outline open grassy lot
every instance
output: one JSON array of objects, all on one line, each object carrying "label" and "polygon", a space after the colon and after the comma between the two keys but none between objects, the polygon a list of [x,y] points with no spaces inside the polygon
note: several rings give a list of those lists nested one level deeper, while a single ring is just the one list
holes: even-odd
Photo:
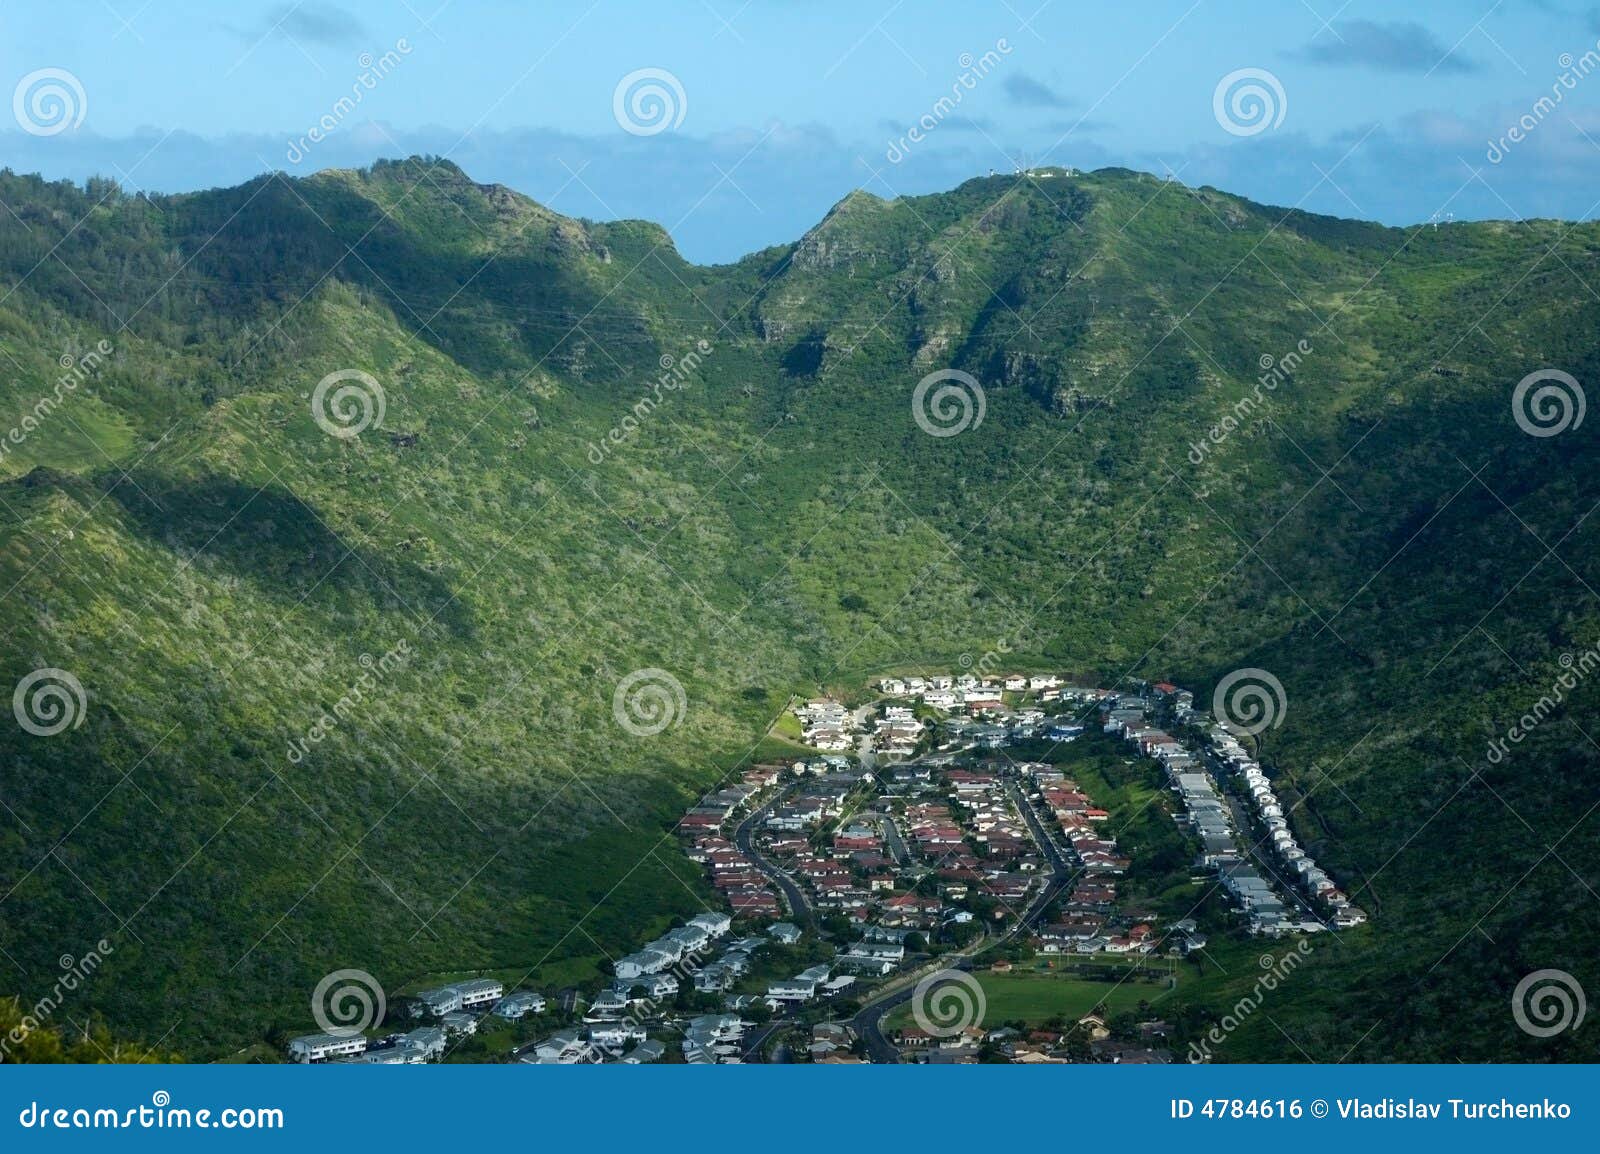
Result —
[{"label": "open grassy lot", "polygon": [[[1131,967],[1103,966],[1104,981],[1045,970],[1014,970],[1008,973],[981,972],[977,976],[986,1000],[986,1010],[981,1024],[991,1029],[1009,1021],[1036,1025],[1055,1019],[1076,1020],[1102,1004],[1110,1015],[1137,1012],[1145,1004],[1153,1014],[1161,1014],[1163,1004],[1198,983],[1190,973],[1168,974],[1163,965],[1129,977]],[[910,1004],[896,1008],[885,1020],[890,1029],[914,1024]]]}]

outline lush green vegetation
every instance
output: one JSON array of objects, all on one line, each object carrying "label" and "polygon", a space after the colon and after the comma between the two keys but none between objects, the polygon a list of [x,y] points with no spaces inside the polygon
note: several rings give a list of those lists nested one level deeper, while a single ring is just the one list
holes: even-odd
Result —
[{"label": "lush green vegetation", "polygon": [[[985,1013],[980,1024],[992,1030],[1012,1021],[1038,1026],[1052,1021],[1070,1025],[1097,1008],[1107,1018],[1126,1013],[1141,1013],[1156,1017],[1172,1012],[1170,1003],[1186,994],[1186,975],[1168,975],[1164,964],[1147,963],[1149,974],[1129,975],[1131,967],[1096,966],[1097,978],[1070,977],[1045,970],[1003,973],[980,972],[976,977],[984,992]],[[885,1029],[891,1030],[913,1026],[914,1018],[909,1002],[885,1016]]]},{"label": "lush green vegetation", "polygon": [[0,1003],[0,1044],[4,1047],[0,1057],[4,1062],[39,1064],[73,1063],[77,1064],[170,1062],[181,1059],[170,1051],[127,1042],[113,1037],[102,1025],[76,1021],[58,1022],[46,1015],[41,1018],[32,1007],[23,1006],[15,999],[2,999]]},{"label": "lush green vegetation", "polygon": [[[961,654],[1102,679],[1167,675],[1201,691],[1239,665],[1270,668],[1288,688],[1288,716],[1266,745],[1303,842],[1375,915],[1274,996],[1271,1025],[1257,1016],[1228,1040],[1229,1057],[1593,1058],[1589,1033],[1534,1040],[1513,1026],[1509,991],[1528,970],[1559,966],[1600,990],[1594,687],[1587,686],[1499,763],[1484,746],[1550,688],[1561,656],[1597,642],[1594,421],[1550,439],[1525,436],[1511,418],[1512,386],[1539,367],[1596,381],[1600,228],[1540,222],[1394,230],[1286,212],[1124,171],[974,181],[945,194],[887,203],[855,193],[798,243],[716,269],[687,265],[655,225],[572,222],[445,164],[416,160],[155,200],[0,174],[0,345],[8,361],[0,407],[0,685],[47,665],[72,671],[89,695],[82,726],[49,739],[0,725],[0,939],[24,1002],[51,981],[60,952],[107,937],[116,951],[72,1004],[121,1034],[212,1057],[309,1023],[309,991],[327,971],[359,965],[396,990],[429,974],[467,970],[575,982],[710,897],[669,832],[684,803],[747,759],[786,748],[768,732],[789,693],[855,684],[878,668],[953,668]],[[910,393],[924,373],[951,366],[973,373],[987,391],[984,423],[955,437],[928,437],[912,419]],[[309,400],[320,379],[344,368],[372,373],[386,393],[383,425],[343,441],[317,427]],[[669,670],[689,702],[680,724],[640,739],[612,719],[618,680],[641,667]],[[1302,340],[1311,350],[1237,431],[1200,454],[1190,448]],[[409,654],[295,762],[285,752],[401,641]],[[115,352],[16,444],[5,437],[101,339]],[[1083,767],[1134,812],[1151,785],[1109,763]],[[698,366],[657,393],[664,356],[684,366],[703,340]]]}]

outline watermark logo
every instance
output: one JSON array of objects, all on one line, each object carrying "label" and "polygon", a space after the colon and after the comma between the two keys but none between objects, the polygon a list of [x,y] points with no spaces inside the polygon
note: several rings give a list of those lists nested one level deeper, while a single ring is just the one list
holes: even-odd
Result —
[{"label": "watermark logo", "polygon": [[1283,85],[1272,72],[1258,68],[1243,68],[1230,73],[1218,82],[1213,95],[1213,111],[1216,121],[1227,132],[1238,137],[1250,137],[1280,126],[1287,113],[1287,98]]},{"label": "watermark logo", "polygon": [[[963,652],[958,657],[958,664],[964,670],[975,670],[979,676],[986,678],[995,673],[1014,650],[1014,644],[1007,638],[997,638],[994,646],[975,658],[971,652]],[[1027,622],[1022,628],[1026,629],[1031,622]]]},{"label": "watermark logo", "polygon": [[962,53],[957,61],[960,71],[951,85],[948,94],[941,94],[924,114],[897,140],[890,140],[884,156],[890,163],[898,164],[905,160],[915,146],[921,143],[948,118],[953,115],[964,99],[966,93],[975,90],[980,82],[996,68],[1004,56],[1009,56],[1014,49],[1003,36],[995,42],[995,46],[978,57],[969,52]]},{"label": "watermark logo", "polygon": [[982,385],[970,374],[956,369],[943,369],[928,374],[918,382],[912,395],[912,412],[918,428],[930,436],[941,438],[950,437],[981,426],[986,412],[986,395]]},{"label": "watermark logo", "polygon": [[1267,996],[1286,983],[1313,950],[1311,940],[1303,937],[1293,949],[1278,957],[1269,953],[1260,956],[1258,963],[1263,972],[1252,985],[1205,1034],[1191,1043],[1187,1057],[1191,1065],[1211,1061],[1220,1046],[1265,1003]]},{"label": "watermark logo", "polygon": [[926,976],[915,987],[911,1001],[913,1017],[919,1028],[934,1037],[945,1038],[953,1037],[982,1023],[987,1007],[986,995],[979,981],[969,973],[954,969],[945,969]]},{"label": "watermark logo", "polygon": [[349,95],[341,95],[319,119],[296,140],[290,142],[284,156],[292,164],[300,164],[314,147],[336,131],[364,100],[366,93],[374,91],[382,80],[392,73],[413,50],[407,39],[402,37],[395,42],[394,48],[376,56],[369,52],[362,52],[356,61],[360,71],[351,84]]},{"label": "watermark logo", "polygon": [[9,1058],[13,1047],[22,1044],[29,1035],[43,1026],[67,1000],[68,995],[78,991],[100,968],[105,958],[114,953],[114,946],[107,939],[102,939],[79,958],[64,952],[57,961],[62,972],[49,991],[25,1011],[20,1021],[10,1029],[0,1043],[0,1061]]},{"label": "watermark logo", "polygon": [[117,1131],[142,1130],[174,1131],[181,1130],[283,1130],[286,1123],[282,1108],[242,1106],[219,1109],[173,1106],[171,1094],[163,1088],[151,1093],[150,1104],[118,1109],[101,1106],[93,1109],[80,1107],[73,1109],[42,1107],[34,1100],[19,1112],[18,1124],[26,1129]]},{"label": "watermark logo", "polygon": [[28,134],[41,137],[50,137],[80,127],[87,113],[87,97],[83,85],[73,73],[64,69],[51,67],[37,70],[26,75],[18,82],[13,95],[13,112],[17,123]]},{"label": "watermark logo", "polygon": [[314,988],[311,998],[312,1015],[320,1030],[335,1037],[351,1037],[360,1034],[382,1022],[386,1011],[385,993],[377,979],[367,972],[359,969],[341,969],[326,975]]},{"label": "watermark logo", "polygon": [[660,370],[649,391],[642,393],[616,426],[612,427],[601,440],[588,444],[587,458],[593,466],[602,464],[616,448],[628,442],[663,403],[668,395],[687,388],[692,384],[704,361],[714,350],[712,343],[702,338],[680,356],[663,353],[658,360]]},{"label": "watermark logo", "polygon": [[1269,353],[1262,353],[1257,362],[1261,371],[1253,388],[1238,399],[1206,433],[1202,439],[1190,443],[1187,458],[1192,465],[1200,466],[1216,447],[1220,446],[1239,429],[1248,427],[1256,420],[1280,385],[1291,382],[1307,356],[1314,351],[1311,342],[1301,338],[1293,348],[1277,357]]},{"label": "watermark logo", "polygon": [[1517,985],[1512,996],[1512,1015],[1518,1027],[1531,1036],[1541,1038],[1551,1037],[1570,1029],[1576,1031],[1581,1025],[1586,1013],[1586,1000],[1583,988],[1574,975],[1558,969],[1541,969],[1528,974]]},{"label": "watermark logo", "polygon": [[319,427],[333,437],[343,440],[354,439],[369,427],[381,426],[386,410],[386,395],[380,383],[370,374],[358,369],[345,369],[328,374],[317,385],[311,397],[312,414]]},{"label": "watermark logo", "polygon": [[80,681],[69,671],[48,667],[29,672],[16,686],[13,696],[13,710],[15,718],[24,730],[36,736],[50,737],[81,726],[87,709],[86,693]]},{"label": "watermark logo", "polygon": [[1551,437],[1581,426],[1586,412],[1586,399],[1584,389],[1573,376],[1561,370],[1546,368],[1528,374],[1515,386],[1511,401],[1513,416],[1518,427],[1528,435],[1541,438]]},{"label": "watermark logo", "polygon": [[678,725],[686,714],[687,700],[683,685],[670,673],[660,668],[645,668],[630,673],[619,682],[613,695],[613,715],[618,724],[627,732],[638,737],[654,736]]},{"label": "watermark logo", "polygon": [[613,92],[613,114],[618,125],[629,134],[642,137],[653,136],[682,126],[687,110],[686,93],[679,79],[668,70],[652,67],[635,70],[621,78]]},{"label": "watermark logo", "polygon": [[1234,671],[1223,678],[1218,684],[1213,695],[1212,710],[1215,717],[1230,728],[1255,737],[1269,728],[1279,728],[1283,723],[1287,705],[1285,690],[1280,680],[1265,669],[1251,667]]},{"label": "watermark logo", "polygon": [[1525,741],[1535,729],[1564,706],[1570,694],[1588,679],[1600,666],[1600,645],[1595,645],[1578,654],[1564,653],[1557,659],[1561,670],[1552,680],[1548,690],[1509,726],[1504,736],[1492,739],[1488,744],[1486,758],[1489,763],[1499,765],[1510,753],[1512,747]]},{"label": "watermark logo", "polygon": [[1488,140],[1485,156],[1489,163],[1499,165],[1517,145],[1528,139],[1535,130],[1563,104],[1567,92],[1575,90],[1580,82],[1600,68],[1600,41],[1576,58],[1571,52],[1562,53],[1557,60],[1561,72],[1550,85],[1549,95],[1541,94],[1498,140]]},{"label": "watermark logo", "polygon": [[297,739],[291,741],[287,748],[287,760],[298,765],[319,745],[341,726],[349,721],[373,696],[386,679],[404,667],[410,660],[412,652],[409,642],[401,638],[395,646],[378,658],[363,652],[357,661],[363,672],[351,683],[329,711],[323,714]]},{"label": "watermark logo", "polygon": [[63,353],[57,361],[63,372],[57,378],[51,391],[40,396],[24,414],[16,425],[10,428],[0,440],[0,461],[24,444],[29,437],[36,432],[74,395],[100,371],[115,351],[111,342],[102,339],[93,347],[75,357],[70,353]]}]

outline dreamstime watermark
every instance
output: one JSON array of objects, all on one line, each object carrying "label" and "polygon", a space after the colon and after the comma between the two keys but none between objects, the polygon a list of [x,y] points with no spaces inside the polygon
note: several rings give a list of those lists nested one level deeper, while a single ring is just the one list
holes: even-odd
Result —
[{"label": "dreamstime watermark", "polygon": [[134,1130],[285,1129],[284,1109],[278,1107],[228,1106],[219,1110],[171,1106],[171,1093],[159,1088],[151,1096],[151,1104],[118,1109],[101,1105],[85,1107],[42,1106],[34,1099],[18,1113],[18,1124],[25,1129],[86,1130]]},{"label": "dreamstime watermark", "polygon": [[1018,609],[1019,620],[1010,636],[996,637],[991,647],[976,655],[969,651],[959,654],[957,660],[960,667],[985,680],[1008,670],[1012,663],[1009,659],[1025,648],[1039,644],[1043,640],[1036,626],[1037,619],[1051,601],[1036,605],[1032,598],[1024,598]]},{"label": "dreamstime watermark", "polygon": [[1600,643],[1576,655],[1563,653],[1557,661],[1563,671],[1554,678],[1548,690],[1525,712],[1509,726],[1504,736],[1490,739],[1485,759],[1492,765],[1499,765],[1509,753],[1512,746],[1519,745],[1540,725],[1566,702],[1567,696],[1600,667]]},{"label": "dreamstime watermark", "polygon": [[1292,951],[1288,951],[1281,958],[1263,953],[1258,962],[1264,971],[1252,986],[1202,1038],[1190,1044],[1188,1058],[1189,1063],[1202,1063],[1212,1059],[1215,1047],[1221,1046],[1229,1036],[1263,1005],[1267,996],[1281,987],[1313,951],[1310,938],[1301,938]]},{"label": "dreamstime watermark", "polygon": [[907,158],[914,146],[920,143],[954,113],[963,101],[966,93],[975,90],[981,80],[988,76],[1013,49],[1005,37],[996,40],[994,47],[978,57],[969,52],[962,53],[957,62],[961,71],[952,83],[948,95],[941,95],[926,112],[896,140],[890,140],[885,153],[886,160],[895,165]]},{"label": "dreamstime watermark", "polygon": [[373,975],[361,969],[349,968],[334,971],[323,977],[314,988],[310,1003],[313,1019],[323,1032],[336,1037],[354,1037],[384,1021],[387,1006],[385,993],[381,985]]},{"label": "dreamstime watermark", "polygon": [[1550,95],[1541,95],[1507,130],[1499,139],[1488,141],[1485,156],[1489,163],[1499,165],[1516,145],[1521,143],[1563,104],[1566,93],[1574,90],[1579,82],[1600,68],[1600,40],[1576,59],[1571,53],[1563,53],[1557,60],[1562,71],[1550,85]]},{"label": "dreamstime watermark", "polygon": [[294,764],[300,764],[310,752],[341,725],[349,721],[385,679],[405,666],[412,656],[409,642],[401,638],[388,652],[376,659],[364,652],[358,660],[363,672],[349,686],[330,710],[319,717],[301,738],[291,741],[287,748],[287,759]]},{"label": "dreamstime watermark", "polygon": [[1513,417],[1519,428],[1530,436],[1548,438],[1581,426],[1586,412],[1586,397],[1583,388],[1571,374],[1553,368],[1545,368],[1528,374],[1514,388],[1511,400]]},{"label": "dreamstime watermark", "polygon": [[4,1039],[0,1041],[0,1056],[9,1056],[12,1047],[20,1044],[33,1032],[44,1026],[65,1001],[68,994],[75,992],[97,971],[105,958],[114,952],[114,946],[106,939],[99,939],[88,952],[76,959],[70,954],[63,954],[58,961],[62,973],[55,981],[50,991],[28,1008],[19,1022],[8,1031]]},{"label": "dreamstime watermark", "polygon": [[995,673],[1002,667],[1002,663],[1015,649],[1007,638],[998,638],[992,648],[986,650],[976,658],[969,652],[960,653],[957,664],[964,670],[973,671],[978,676],[985,679]]},{"label": "dreamstime watermark", "polygon": [[1287,705],[1285,689],[1278,678],[1264,669],[1249,667],[1230,672],[1217,685],[1213,696],[1212,711],[1217,720],[1234,731],[1255,737],[1269,728],[1280,728],[1286,714]]},{"label": "dreamstime watermark", "polygon": [[1572,974],[1558,969],[1541,969],[1528,974],[1517,985],[1512,996],[1512,1014],[1517,1027],[1531,1036],[1539,1038],[1551,1037],[1567,1030],[1577,1031],[1586,1015],[1586,997],[1582,986]]},{"label": "dreamstime watermark", "polygon": [[643,137],[652,136],[681,127],[687,112],[687,97],[683,85],[673,73],[663,68],[647,67],[630,72],[619,80],[613,92],[613,114],[618,126],[631,135]]},{"label": "dreamstime watermark", "polygon": [[376,57],[370,52],[361,53],[357,62],[361,71],[350,85],[350,95],[340,97],[321,118],[297,139],[289,142],[285,155],[290,164],[299,164],[309,153],[314,146],[322,142],[342,124],[364,100],[366,94],[376,89],[379,83],[398,67],[403,57],[408,56],[414,50],[405,37],[396,40],[393,48]]},{"label": "dreamstime watermark", "polygon": [[0,443],[0,463],[35,432],[87,381],[95,375],[115,350],[110,340],[101,339],[91,350],[77,357],[65,352],[57,361],[63,372],[57,378],[50,392],[38,398],[17,424],[10,428]]},{"label": "dreamstime watermark", "polygon": [[928,374],[919,381],[912,394],[911,406],[914,419],[919,428],[928,435],[938,438],[952,437],[982,424],[986,411],[986,395],[982,386],[971,374],[955,369],[941,369]]},{"label": "dreamstime watermark", "polygon": [[1218,124],[1229,134],[1241,137],[1250,137],[1281,126],[1287,111],[1287,97],[1282,83],[1272,72],[1258,68],[1242,68],[1228,74],[1219,81],[1213,93],[1213,114]]},{"label": "dreamstime watermark", "polygon": [[677,678],[665,670],[651,667],[634,671],[625,676],[616,687],[612,702],[614,718],[625,731],[637,737],[655,736],[680,724],[687,711],[687,698],[684,688]]},{"label": "dreamstime watermark", "polygon": [[63,669],[47,667],[32,671],[19,681],[13,693],[13,713],[20,727],[34,736],[51,737],[81,726],[87,711],[87,695],[77,676]]},{"label": "dreamstime watermark", "polygon": [[924,977],[914,989],[911,1001],[912,1015],[918,1027],[933,1037],[952,1038],[982,1023],[987,1009],[986,995],[980,982],[971,974],[958,969],[943,969]]},{"label": "dreamstime watermark", "polygon": [[600,465],[616,447],[625,444],[661,405],[665,394],[674,393],[688,386],[706,357],[712,354],[714,347],[709,340],[699,339],[691,350],[676,358],[664,353],[659,360],[661,371],[648,391],[636,400],[626,415],[599,440],[587,445],[587,457],[591,464]]},{"label": "dreamstime watermark", "polygon": [[338,439],[349,440],[357,437],[369,427],[381,427],[386,411],[386,394],[380,383],[369,373],[356,369],[345,369],[328,374],[318,383],[311,397],[311,409],[314,420],[323,431]]},{"label": "dreamstime watermark", "polygon": [[1218,422],[1210,427],[1203,438],[1190,444],[1187,459],[1195,466],[1202,464],[1213,449],[1226,441],[1232,434],[1254,418],[1267,402],[1267,394],[1275,392],[1279,386],[1292,380],[1305,358],[1315,350],[1307,339],[1300,339],[1290,351],[1276,358],[1269,354],[1262,354],[1257,362],[1262,372],[1252,390],[1237,400]]},{"label": "dreamstime watermark", "polygon": [[50,137],[80,127],[86,115],[88,102],[84,86],[73,73],[63,68],[49,67],[33,71],[21,78],[13,92],[13,114],[18,125],[28,134],[41,137]]}]

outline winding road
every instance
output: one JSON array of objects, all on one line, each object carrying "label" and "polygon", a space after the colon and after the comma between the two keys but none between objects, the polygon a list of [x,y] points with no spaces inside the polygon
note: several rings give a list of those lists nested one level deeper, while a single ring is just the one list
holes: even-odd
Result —
[{"label": "winding road", "polygon": [[781,891],[792,916],[803,922],[812,921],[812,911],[802,890],[781,870],[754,848],[753,835],[771,813],[792,791],[791,787],[783,790],[763,807],[754,811],[736,827],[734,839],[736,845]]},{"label": "winding road", "polygon": [[942,956],[929,965],[886,984],[851,1020],[850,1025],[866,1043],[871,1062],[892,1065],[901,1061],[900,1053],[883,1032],[882,1023],[888,1012],[912,999],[921,980],[942,970],[971,971],[978,955],[1003,945],[1036,922],[1058,894],[1071,881],[1072,868],[1015,782],[1008,782],[1007,789],[1038,844],[1051,872],[1051,878],[1033,898],[1013,925],[1003,936],[991,939],[986,935],[954,952]]}]

